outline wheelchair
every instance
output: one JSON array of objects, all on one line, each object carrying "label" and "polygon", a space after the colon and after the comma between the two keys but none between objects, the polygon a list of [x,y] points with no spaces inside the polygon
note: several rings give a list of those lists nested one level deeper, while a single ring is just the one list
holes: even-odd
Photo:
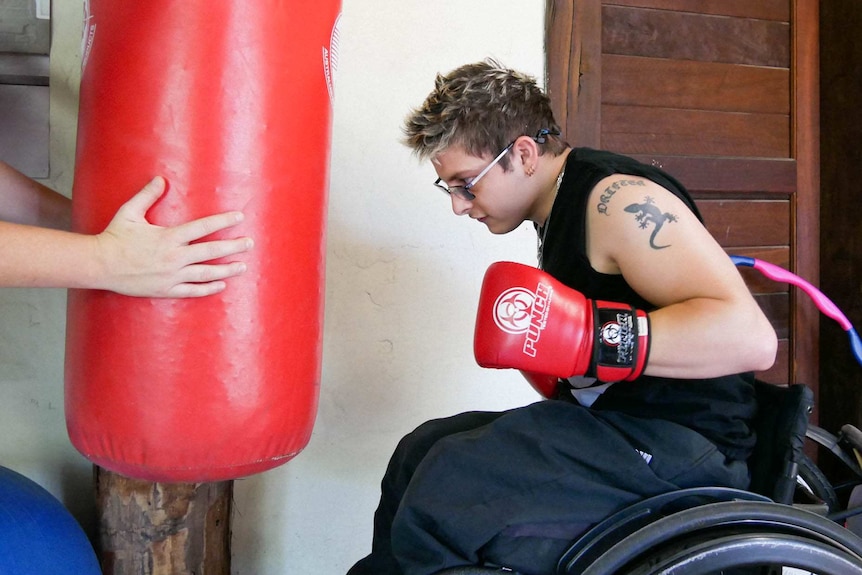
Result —
[{"label": "wheelchair", "polygon": [[[751,483],[748,490],[717,487],[683,489],[651,497],[613,514],[573,542],[557,563],[556,575],[862,575],[862,432],[847,424],[835,435],[808,422],[814,404],[812,391],[804,385],[779,386],[757,381],[755,387],[759,408],[753,423],[758,439],[749,461]],[[818,290],[797,276],[762,261],[731,256],[736,264],[754,267],[770,278],[794,284],[810,295],[822,312],[836,320],[847,331],[856,358],[862,365],[862,341],[841,312]],[[804,452],[805,441],[835,457],[849,478],[834,484]],[[447,569],[437,575],[519,575],[507,568],[484,566],[467,566]]]}]

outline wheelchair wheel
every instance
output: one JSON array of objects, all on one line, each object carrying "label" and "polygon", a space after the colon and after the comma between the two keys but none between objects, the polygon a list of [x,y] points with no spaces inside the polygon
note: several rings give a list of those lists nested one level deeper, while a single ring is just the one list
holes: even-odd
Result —
[{"label": "wheelchair wheel", "polygon": [[648,557],[638,566],[626,571],[626,575],[709,575],[771,573],[782,573],[785,568],[791,568],[815,575],[862,575],[862,563],[853,555],[826,543],[791,534],[762,532],[729,534],[720,537],[702,536],[699,540],[682,543],[664,551],[660,559]]},{"label": "wheelchair wheel", "polygon": [[801,453],[798,462],[797,486],[795,502],[805,504],[816,504],[820,503],[826,506],[826,513],[833,513],[841,508],[837,492],[825,475],[809,457]]},{"label": "wheelchair wheel", "polygon": [[510,570],[500,568],[477,566],[460,566],[446,569],[437,573],[436,575],[519,575],[518,573]]},{"label": "wheelchair wheel", "polygon": [[[736,501],[709,504],[685,510],[657,520],[621,540],[582,571],[582,575],[613,575],[630,573],[663,550],[702,545],[725,537],[740,538],[753,546],[769,546],[763,538],[773,537],[777,542],[776,546],[787,550],[794,547],[809,549],[808,553],[819,557],[828,553],[822,549],[834,550],[835,564],[849,563],[856,566],[862,575],[862,540],[823,516],[782,504],[747,501]],[[724,557],[724,550],[709,547],[705,553]],[[850,575],[858,571],[836,571],[836,573]],[[804,546],[799,540],[812,543]],[[825,570],[823,575],[833,575]],[[652,574],[652,570],[641,572]],[[751,536],[761,537],[752,540]]]},{"label": "wheelchair wheel", "polygon": [[769,498],[752,492],[722,487],[698,487],[673,491],[651,497],[630,506],[614,514],[595,526],[582,536],[563,554],[558,563],[557,574],[578,574],[621,540],[662,517],[666,517],[682,510],[710,503],[734,501],[751,501],[772,502]]}]

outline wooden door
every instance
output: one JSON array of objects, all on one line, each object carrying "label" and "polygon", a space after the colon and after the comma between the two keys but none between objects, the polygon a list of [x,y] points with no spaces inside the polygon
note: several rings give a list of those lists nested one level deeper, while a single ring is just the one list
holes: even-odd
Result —
[{"label": "wooden door", "polygon": [[[708,228],[729,253],[760,258],[791,270],[816,285],[818,277],[818,73],[818,0],[547,0],[548,89],[556,114],[570,144],[612,150],[658,166],[679,178],[697,200]],[[779,335],[779,355],[774,367],[758,376],[773,383],[805,382],[817,392],[818,313],[806,296],[787,285],[766,280],[754,270],[743,268],[742,273]]]},{"label": "wooden door", "polygon": [[[862,162],[862,109],[859,105],[859,95],[862,91],[862,45],[859,41],[858,31],[862,25],[862,7],[859,0],[829,0],[821,4],[820,24],[821,50],[821,176],[822,182],[821,239],[821,288],[847,316],[858,331],[862,332],[862,225],[857,208],[861,197],[858,172]],[[835,322],[827,320],[821,323],[820,344],[824,353],[820,368],[821,389],[820,400],[822,407],[821,424],[833,431],[848,423],[862,428],[862,371],[848,344],[847,333]]]}]

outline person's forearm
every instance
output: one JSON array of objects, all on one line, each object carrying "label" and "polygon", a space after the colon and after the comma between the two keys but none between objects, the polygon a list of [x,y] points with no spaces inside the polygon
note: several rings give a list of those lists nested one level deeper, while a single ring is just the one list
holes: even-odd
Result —
[{"label": "person's forearm", "polygon": [[766,318],[753,302],[741,302],[735,305],[717,300],[702,298],[671,305],[650,313],[651,347],[646,370],[647,375],[678,378],[707,378],[742,372],[767,370],[774,362],[777,345],[776,334]]},{"label": "person's forearm", "polygon": [[[242,212],[227,212],[211,215],[171,227],[155,226],[146,220],[146,213],[165,192],[165,180],[157,176],[122,206],[105,229],[99,234],[89,235],[0,220],[0,287],[56,287],[102,289],[130,296],[147,297],[200,297],[217,293],[225,289],[225,280],[243,273],[247,266],[242,260],[218,261],[248,251],[254,245],[250,237],[201,241],[204,237],[235,226],[243,220]],[[38,210],[24,210],[32,217],[50,207],[57,208],[55,216],[63,212],[63,204],[47,199]],[[11,186],[18,192],[26,188]]]},{"label": "person's forearm", "polygon": [[70,226],[71,212],[71,200],[19,172],[7,164],[0,162],[0,220],[29,225],[46,227],[62,230],[68,230]]},{"label": "person's forearm", "polygon": [[0,222],[0,287],[57,287],[98,288],[102,287],[100,279],[102,275],[98,268],[96,237],[63,231],[4,222]]}]

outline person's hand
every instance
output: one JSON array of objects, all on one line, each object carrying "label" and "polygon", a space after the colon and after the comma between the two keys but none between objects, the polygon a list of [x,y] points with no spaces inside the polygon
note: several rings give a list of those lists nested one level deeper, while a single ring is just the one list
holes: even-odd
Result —
[{"label": "person's hand", "polygon": [[[528,375],[528,381],[535,385],[540,374],[565,378],[587,375],[601,382],[635,381],[645,370],[649,353],[649,318],[646,313],[627,304],[589,299],[542,270],[516,262],[495,262],[487,269],[481,289],[474,338],[474,355],[479,366],[491,368],[517,368]],[[546,380],[540,387],[540,391],[549,387]]]},{"label": "person's hand", "polygon": [[227,286],[223,280],[244,272],[247,266],[242,262],[212,264],[202,263],[244,252],[252,248],[254,242],[249,238],[242,238],[191,243],[208,235],[235,225],[243,220],[242,212],[228,212],[202,218],[172,227],[162,227],[151,224],[146,220],[146,213],[165,192],[165,180],[157,176],[121,207],[103,232],[95,236],[97,255],[101,270],[100,288],[131,296],[184,298],[205,296],[220,292]]}]

